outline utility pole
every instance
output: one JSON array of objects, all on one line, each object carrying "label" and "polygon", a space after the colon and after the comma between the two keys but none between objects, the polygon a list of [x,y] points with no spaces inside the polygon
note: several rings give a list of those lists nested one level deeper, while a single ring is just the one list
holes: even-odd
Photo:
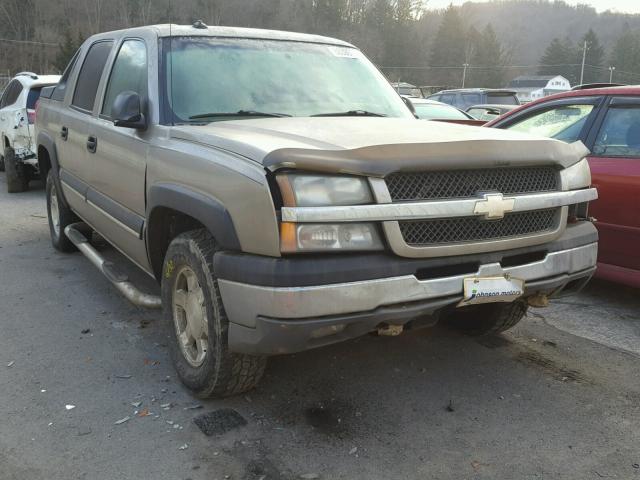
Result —
[{"label": "utility pole", "polygon": [[585,40],[583,48],[583,53],[581,69],[580,81],[579,84],[581,85],[583,84],[584,76],[585,63],[586,59],[586,54],[588,46],[588,44],[586,40]]},{"label": "utility pole", "polygon": [[468,63],[464,63],[463,66],[463,71],[462,84],[462,88],[466,87],[465,86],[466,76],[467,67],[468,69],[469,65]]},{"label": "utility pole", "polygon": [[613,83],[613,72],[615,71],[616,67],[614,66],[610,66],[609,68],[610,74],[609,83]]}]

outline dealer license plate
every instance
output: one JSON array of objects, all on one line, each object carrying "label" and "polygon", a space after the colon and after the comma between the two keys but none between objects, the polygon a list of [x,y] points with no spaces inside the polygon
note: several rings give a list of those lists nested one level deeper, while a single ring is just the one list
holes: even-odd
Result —
[{"label": "dealer license plate", "polygon": [[524,294],[524,280],[510,277],[499,276],[501,277],[473,277],[464,279],[464,298],[459,302],[458,307],[487,303],[504,302],[512,302]]}]

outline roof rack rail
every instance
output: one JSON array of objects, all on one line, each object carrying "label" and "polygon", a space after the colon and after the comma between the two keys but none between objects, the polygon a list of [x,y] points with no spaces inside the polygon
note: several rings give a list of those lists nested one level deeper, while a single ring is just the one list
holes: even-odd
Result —
[{"label": "roof rack rail", "polygon": [[626,86],[626,84],[614,83],[606,83],[600,82],[602,83],[593,83],[578,85],[571,88],[572,91],[576,91],[590,89],[605,88],[622,86]]},{"label": "roof rack rail", "polygon": [[20,72],[15,75],[18,76],[27,76],[34,80],[38,79],[38,75],[36,73],[32,72],[24,71],[25,72]]}]

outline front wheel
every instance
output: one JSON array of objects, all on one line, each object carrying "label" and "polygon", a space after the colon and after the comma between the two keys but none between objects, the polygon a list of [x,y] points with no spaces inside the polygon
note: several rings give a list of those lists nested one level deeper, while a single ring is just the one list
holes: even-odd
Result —
[{"label": "front wheel", "polygon": [[448,314],[445,314],[443,319],[445,324],[453,329],[472,336],[485,336],[497,334],[505,331],[513,327],[525,316],[527,309],[527,305],[524,301],[521,300],[510,303],[496,303],[464,307],[456,309]]},{"label": "front wheel", "polygon": [[63,230],[69,225],[80,221],[73,212],[61,202],[53,176],[53,170],[49,170],[46,180],[46,192],[47,214],[52,245],[57,250],[63,252],[72,252],[76,250],[75,246],[67,237]]},{"label": "front wheel", "polygon": [[26,191],[28,187],[28,176],[23,164],[17,161],[14,149],[10,147],[7,147],[4,152],[4,164],[6,172],[6,180],[8,193],[18,193]]},{"label": "front wheel", "polygon": [[182,382],[197,395],[203,398],[228,396],[242,393],[256,386],[262,376],[266,363],[266,358],[229,352],[228,346],[228,321],[221,298],[213,266],[213,258],[216,243],[206,230],[200,229],[181,234],[172,241],[167,251],[163,267],[161,287],[163,309],[173,363]]}]

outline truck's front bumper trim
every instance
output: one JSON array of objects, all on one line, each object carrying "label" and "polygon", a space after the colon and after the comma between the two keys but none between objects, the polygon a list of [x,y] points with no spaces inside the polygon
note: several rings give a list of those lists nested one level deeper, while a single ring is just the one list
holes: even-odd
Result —
[{"label": "truck's front bumper trim", "polygon": [[226,312],[231,322],[253,328],[258,317],[266,317],[282,319],[299,319],[371,311],[382,306],[459,296],[462,292],[464,278],[472,276],[492,276],[508,274],[514,277],[524,279],[527,283],[589,270],[596,266],[597,252],[597,243],[549,253],[542,260],[506,268],[497,263],[482,264],[475,273],[419,281],[414,275],[408,275],[362,281],[315,286],[295,287],[267,287],[235,282],[222,279],[218,280]]}]

